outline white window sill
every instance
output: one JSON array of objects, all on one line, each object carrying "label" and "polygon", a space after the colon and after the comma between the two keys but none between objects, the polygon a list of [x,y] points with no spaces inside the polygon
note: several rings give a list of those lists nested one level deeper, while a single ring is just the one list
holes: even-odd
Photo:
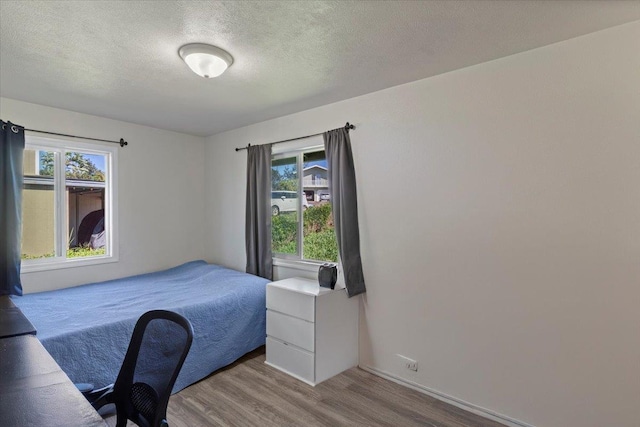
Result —
[{"label": "white window sill", "polygon": [[324,264],[324,262],[316,261],[302,260],[279,258],[273,257],[273,266],[283,267],[305,271],[315,272],[317,273],[320,266]]},{"label": "white window sill", "polygon": [[70,268],[80,267],[103,264],[113,263],[118,261],[117,256],[107,256],[103,257],[82,258],[60,261],[52,261],[48,262],[44,261],[28,262],[22,261],[21,266],[21,274],[27,274],[37,272]]},{"label": "white window sill", "polygon": [[[308,274],[299,273],[303,277],[317,277],[319,267],[326,263],[321,261],[314,261],[294,259],[291,259],[272,257],[274,267],[281,267],[301,271]],[[338,263],[331,263],[338,266],[338,276],[336,284],[336,289],[340,289],[345,287],[341,267]],[[283,278],[291,277],[288,275]]]}]

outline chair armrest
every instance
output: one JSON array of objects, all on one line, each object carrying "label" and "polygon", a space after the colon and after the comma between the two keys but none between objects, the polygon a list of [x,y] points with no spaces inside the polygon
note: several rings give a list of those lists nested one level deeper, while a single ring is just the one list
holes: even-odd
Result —
[{"label": "chair armrest", "polygon": [[88,393],[83,393],[83,394],[94,408],[97,410],[106,404],[113,403],[112,397],[113,393],[113,384],[92,391]]}]

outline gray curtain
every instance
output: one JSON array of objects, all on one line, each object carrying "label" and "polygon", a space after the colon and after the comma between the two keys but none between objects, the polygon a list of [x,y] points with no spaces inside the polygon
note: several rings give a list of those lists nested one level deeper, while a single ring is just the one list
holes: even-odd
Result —
[{"label": "gray curtain", "polygon": [[361,260],[360,249],[358,219],[355,172],[350,140],[348,132],[345,128],[338,128],[324,133],[325,150],[328,163],[328,174],[333,216],[339,253],[343,268],[346,288],[349,297],[366,292]]},{"label": "gray curtain", "polygon": [[21,253],[22,203],[23,173],[23,155],[25,144],[24,128],[8,122],[0,121],[0,201],[0,295],[22,295],[22,287],[20,279]]},{"label": "gray curtain", "polygon": [[271,211],[270,207],[271,187],[271,144],[248,146],[247,165],[246,219],[245,233],[246,245],[246,272],[272,280],[273,275],[271,237]]}]

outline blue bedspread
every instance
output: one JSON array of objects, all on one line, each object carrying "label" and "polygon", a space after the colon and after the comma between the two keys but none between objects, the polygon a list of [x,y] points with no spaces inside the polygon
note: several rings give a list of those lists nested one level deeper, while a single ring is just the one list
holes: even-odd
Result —
[{"label": "blue bedspread", "polygon": [[265,299],[266,279],[199,261],[195,261],[164,271],[65,289],[25,295],[11,298],[37,328],[37,337],[74,383],[88,382],[100,387],[115,382],[136,321],[144,312],[154,309],[164,309],[178,312],[191,321],[194,331],[193,344],[173,389],[174,393],[205,377],[214,371],[231,363],[243,355],[265,343]]}]

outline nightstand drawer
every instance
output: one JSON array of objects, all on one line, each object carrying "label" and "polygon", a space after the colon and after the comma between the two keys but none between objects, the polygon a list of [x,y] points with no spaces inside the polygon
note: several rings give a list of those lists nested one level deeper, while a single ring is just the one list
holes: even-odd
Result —
[{"label": "nightstand drawer", "polygon": [[269,309],[266,316],[266,327],[267,335],[271,337],[276,338],[287,343],[295,345],[313,353],[315,340],[314,333],[314,323],[309,322],[298,318],[276,312]]},{"label": "nightstand drawer", "polygon": [[271,365],[277,368],[302,379],[310,383],[314,382],[314,355],[305,351],[283,343],[275,339],[268,337],[266,339],[266,362]]},{"label": "nightstand drawer", "polygon": [[292,292],[289,290],[272,286],[267,286],[266,295],[266,308],[303,319],[311,322],[315,322],[315,300],[314,296],[296,292]]}]

